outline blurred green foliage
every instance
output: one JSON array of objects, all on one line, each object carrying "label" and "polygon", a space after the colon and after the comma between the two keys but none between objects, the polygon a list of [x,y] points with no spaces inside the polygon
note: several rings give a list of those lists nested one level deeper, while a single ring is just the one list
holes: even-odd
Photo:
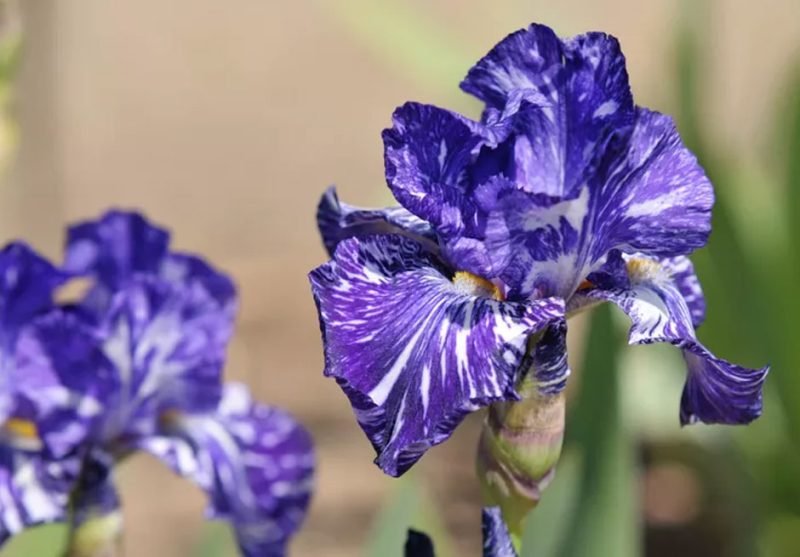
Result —
[{"label": "blurred green foliage", "polygon": [[14,537],[5,545],[0,553],[4,557],[61,557],[68,533],[65,525],[45,525],[25,531]]}]

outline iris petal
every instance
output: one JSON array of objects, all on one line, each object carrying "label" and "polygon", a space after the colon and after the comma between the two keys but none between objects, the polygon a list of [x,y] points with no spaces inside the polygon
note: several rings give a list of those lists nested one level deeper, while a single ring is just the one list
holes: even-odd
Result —
[{"label": "iris petal", "polygon": [[388,474],[396,476],[406,471],[429,447],[445,441],[467,413],[493,402],[518,398],[514,386],[529,335],[563,317],[563,302],[559,299],[541,299],[529,304],[502,302],[459,289],[447,276],[448,270],[420,244],[402,236],[377,236],[361,239],[348,239],[339,245],[334,260],[313,271],[310,276],[325,343],[326,375],[336,378],[350,400],[360,424],[378,453],[376,463]]},{"label": "iris petal", "polygon": [[640,252],[653,256],[667,257],[687,254],[706,243],[711,227],[711,211],[714,201],[713,187],[696,158],[683,144],[671,118],[643,108],[637,108],[635,125],[625,148],[610,149],[604,168],[599,170],[590,186],[593,192],[590,212],[592,233],[598,239],[595,243],[595,257],[617,246],[627,253]]},{"label": "iris petal", "polygon": [[546,27],[535,25],[507,37],[471,70],[462,86],[488,103],[483,125],[436,107],[408,103],[395,112],[393,128],[384,132],[387,182],[401,204],[434,226],[445,258],[455,266],[505,283],[512,299],[557,295],[568,298],[586,276],[597,269],[611,249],[668,257],[687,254],[705,244],[710,230],[710,211],[714,201],[711,185],[695,157],[684,147],[670,117],[633,106],[623,56],[616,39],[601,33],[592,33],[561,41]]},{"label": "iris petal", "polygon": [[[583,297],[614,302],[631,318],[632,324],[628,340],[633,344],[647,344],[657,342],[667,342],[681,348],[688,367],[687,379],[682,398],[680,416],[682,425],[699,421],[707,423],[746,424],[758,417],[762,409],[762,386],[770,368],[750,369],[735,365],[716,357],[697,340],[693,323],[695,318],[679,286],[670,274],[670,269],[657,260],[641,257],[632,257],[627,260],[629,283],[627,287],[590,289],[579,293]],[[679,265],[677,279],[682,282],[686,279]]]},{"label": "iris petal", "polygon": [[533,24],[528,28],[512,33],[499,43],[471,69],[461,85],[462,90],[475,96],[490,105],[501,108],[512,91],[522,89],[535,91],[543,104],[553,105],[557,102],[559,89],[563,86],[563,48],[561,42],[552,29],[543,25]]},{"label": "iris petal", "polygon": [[0,447],[0,544],[4,543],[12,536],[27,528],[66,520],[70,492],[77,478],[81,459],[74,458],[51,461],[44,460],[35,455],[11,449],[7,447]]},{"label": "iris petal", "polygon": [[68,278],[67,274],[57,269],[25,244],[17,242],[9,244],[0,251],[0,320],[4,337],[11,330],[16,331],[34,316],[51,307],[53,300],[53,291]]},{"label": "iris petal", "polygon": [[474,150],[487,140],[472,127],[478,125],[455,113],[432,106],[415,103],[407,103],[395,111],[393,118],[393,127],[383,131],[386,177],[390,188],[400,203],[414,214],[432,224],[440,234],[447,236],[462,233],[469,235],[482,224],[474,220],[475,209],[467,195],[464,172],[471,159]]},{"label": "iris petal", "polygon": [[510,35],[498,44],[470,70],[461,87],[486,102],[489,107],[503,112],[504,118],[515,121],[514,146],[515,180],[527,191],[568,198],[576,196],[579,188],[586,178],[608,131],[631,123],[633,105],[624,58],[617,39],[603,33],[589,33],[561,41],[547,26],[535,24]]},{"label": "iris petal", "polygon": [[553,395],[559,393],[566,387],[567,380],[571,372],[569,367],[567,353],[567,325],[566,320],[562,319],[549,326],[537,342],[531,357],[531,365],[530,369],[534,371],[537,388],[542,394]]},{"label": "iris petal", "polygon": [[422,242],[430,242],[431,246],[435,246],[436,236],[430,225],[402,207],[398,206],[381,209],[368,209],[351,206],[339,200],[335,187],[331,186],[323,195],[317,208],[317,225],[328,253],[332,256],[338,243],[347,237],[389,233],[406,234]]},{"label": "iris petal", "polygon": [[110,288],[114,288],[135,273],[156,273],[168,250],[169,234],[166,230],[152,224],[139,213],[126,211],[112,210],[103,215],[99,220],[87,221],[71,226],[68,232],[64,268],[73,273],[81,275],[94,274],[100,282]]},{"label": "iris petal", "polygon": [[254,403],[243,385],[227,385],[217,413],[202,415],[173,415],[165,418],[160,434],[138,439],[135,446],[158,457],[177,473],[193,480],[208,493],[210,517],[230,521],[235,529],[241,552],[247,557],[285,556],[288,539],[299,527],[305,515],[311,494],[314,460],[310,435],[287,414],[279,410]]},{"label": "iris petal", "polygon": [[114,293],[124,289],[126,284],[137,277],[146,277],[179,287],[191,288],[191,284],[198,283],[222,305],[234,304],[235,288],[230,278],[212,267],[201,258],[191,254],[177,253],[169,250],[169,233],[164,229],[153,224],[137,212],[109,211],[98,220],[82,222],[69,228],[64,267],[73,274],[93,277],[96,283],[82,303],[83,307],[100,320],[109,307]]},{"label": "iris petal", "polygon": [[20,332],[31,320],[53,308],[53,291],[68,278],[67,274],[59,270],[25,244],[17,242],[9,244],[0,251],[0,420],[4,420],[14,411],[15,401],[15,392],[26,383],[27,379],[16,371],[15,348]]},{"label": "iris petal", "polygon": [[216,407],[221,393],[221,377],[227,345],[232,333],[234,313],[231,303],[222,303],[201,284],[196,282],[180,286],[149,277],[140,276],[130,282],[112,298],[111,306],[102,323],[104,353],[114,367],[120,386],[109,404],[103,436],[112,438],[124,432],[144,434],[152,430],[161,411],[167,408],[196,412],[208,411]]},{"label": "iris petal", "polygon": [[659,262],[666,271],[671,275],[676,287],[683,297],[690,312],[692,319],[692,323],[695,328],[699,327],[705,320],[706,305],[705,299],[699,279],[695,273],[693,264],[689,258],[685,256],[678,256],[674,257],[660,259]]},{"label": "iris petal", "polygon": [[503,520],[501,511],[499,507],[486,507],[482,511],[483,551],[484,557],[517,557],[517,553],[513,545],[507,526]]},{"label": "iris petal", "polygon": [[36,424],[36,431],[49,455],[59,458],[70,453],[90,436],[105,414],[109,400],[119,389],[118,378],[111,364],[101,350],[100,336],[75,314],[67,310],[58,309],[36,319],[22,331],[17,343],[15,355],[14,380],[17,386],[17,407],[14,415]]}]

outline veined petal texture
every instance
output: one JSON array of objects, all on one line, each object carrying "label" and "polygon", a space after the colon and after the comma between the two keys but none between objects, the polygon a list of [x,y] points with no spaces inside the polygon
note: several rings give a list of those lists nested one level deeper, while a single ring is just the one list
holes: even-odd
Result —
[{"label": "veined petal texture", "polygon": [[346,240],[340,244],[332,261],[311,272],[310,279],[319,310],[325,346],[326,375],[335,377],[349,398],[361,426],[378,452],[376,462],[388,475],[401,475],[430,447],[444,441],[467,413],[496,401],[517,399],[514,385],[529,335],[563,317],[564,305],[561,299],[544,299],[526,304],[504,302],[463,289],[449,277],[447,269],[420,244],[399,235]]}]

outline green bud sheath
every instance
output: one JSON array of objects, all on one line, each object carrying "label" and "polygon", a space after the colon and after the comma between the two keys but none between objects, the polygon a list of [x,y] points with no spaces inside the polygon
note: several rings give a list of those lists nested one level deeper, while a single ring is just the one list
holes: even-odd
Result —
[{"label": "green bud sheath", "polygon": [[540,394],[532,379],[524,380],[520,390],[522,401],[499,403],[490,406],[482,429],[477,458],[477,467],[485,506],[499,506],[518,551],[524,519],[537,504],[542,492],[553,478],[562,447],[565,417],[565,400],[563,392],[555,395]]}]

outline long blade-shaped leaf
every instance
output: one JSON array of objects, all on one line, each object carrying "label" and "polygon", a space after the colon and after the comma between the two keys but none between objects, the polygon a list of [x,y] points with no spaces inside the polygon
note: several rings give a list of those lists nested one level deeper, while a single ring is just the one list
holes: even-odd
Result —
[{"label": "long blade-shaped leaf", "polygon": [[[412,475],[408,475],[397,481],[393,493],[376,520],[365,553],[368,557],[401,557],[409,528],[413,528],[426,534],[433,540],[437,557],[446,557],[451,554],[445,530],[437,515],[432,511],[432,506],[423,493],[421,486]],[[476,508],[476,528],[480,523],[480,512]]]},{"label": "long blade-shaped leaf", "polygon": [[625,424],[621,413],[618,352],[624,343],[618,329],[612,320],[610,307],[603,306],[594,311],[585,359],[582,368],[581,382],[571,423],[568,427],[568,439],[583,451],[583,467],[577,508],[564,545],[559,553],[560,557],[634,557],[640,554],[635,485],[637,481],[633,443]]}]

